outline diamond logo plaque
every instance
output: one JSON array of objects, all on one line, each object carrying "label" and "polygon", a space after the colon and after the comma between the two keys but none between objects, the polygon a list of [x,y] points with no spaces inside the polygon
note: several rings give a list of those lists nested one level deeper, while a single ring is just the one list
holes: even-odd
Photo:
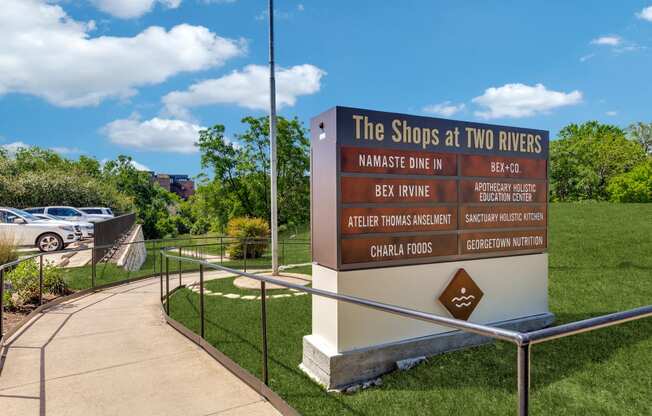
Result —
[{"label": "diamond logo plaque", "polygon": [[467,320],[475,309],[483,296],[483,292],[464,269],[459,269],[451,281],[440,296],[439,300],[455,319]]}]

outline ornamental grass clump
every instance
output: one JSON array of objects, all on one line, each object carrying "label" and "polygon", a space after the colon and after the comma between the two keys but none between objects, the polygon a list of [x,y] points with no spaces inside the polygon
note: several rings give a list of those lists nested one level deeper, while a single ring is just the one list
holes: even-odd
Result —
[{"label": "ornamental grass clump", "polygon": [[229,255],[231,259],[243,259],[246,245],[246,258],[261,258],[268,245],[268,239],[270,231],[269,226],[265,220],[261,218],[237,217],[229,221],[227,227],[227,236],[236,238],[229,246]]},{"label": "ornamental grass clump", "polygon": [[17,259],[18,255],[13,239],[12,239],[5,235],[0,235],[0,265],[8,263],[13,261]]}]

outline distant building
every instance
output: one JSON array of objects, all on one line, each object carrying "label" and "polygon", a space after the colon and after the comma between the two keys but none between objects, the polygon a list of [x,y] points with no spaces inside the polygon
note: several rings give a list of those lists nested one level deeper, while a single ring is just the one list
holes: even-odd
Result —
[{"label": "distant building", "polygon": [[194,185],[194,181],[191,180],[188,175],[156,173],[154,172],[149,172],[151,179],[159,184],[163,188],[168,191],[176,194],[183,199],[186,200],[193,195],[195,190]]}]

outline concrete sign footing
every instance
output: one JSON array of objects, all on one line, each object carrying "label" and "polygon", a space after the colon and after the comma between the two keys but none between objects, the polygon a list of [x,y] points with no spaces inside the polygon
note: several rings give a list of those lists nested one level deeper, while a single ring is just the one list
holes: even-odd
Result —
[{"label": "concrete sign footing", "polygon": [[[428,357],[468,347],[482,345],[493,341],[489,338],[459,331],[452,331],[444,333],[359,349],[338,353],[331,350],[319,336],[311,335],[303,337],[303,359],[300,368],[314,380],[330,390],[344,390],[350,385],[362,383],[397,369],[397,361],[421,357]],[[553,323],[555,317],[551,312],[506,321],[491,323],[490,325],[512,330],[525,331],[530,331],[546,327]]]}]

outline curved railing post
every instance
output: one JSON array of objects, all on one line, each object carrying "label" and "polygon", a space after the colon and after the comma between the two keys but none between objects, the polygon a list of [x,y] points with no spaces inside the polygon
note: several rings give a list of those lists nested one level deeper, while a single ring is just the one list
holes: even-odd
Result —
[{"label": "curved railing post", "polygon": [[43,277],[44,279],[43,272],[43,255],[42,253],[39,257],[39,306],[44,304],[43,303]]},{"label": "curved railing post", "polygon": [[169,317],[170,313],[170,309],[169,292],[169,259],[170,258],[166,257],[165,265],[166,273],[165,271],[166,277],[166,297],[165,295],[166,303],[166,312]]},{"label": "curved railing post", "polygon": [[3,334],[4,334],[3,328],[4,312],[4,269],[0,269],[0,339],[2,342],[0,345],[1,347],[4,342]]},{"label": "curved railing post", "polygon": [[205,338],[205,320],[204,297],[204,269],[203,264],[200,263],[199,273],[200,279],[200,332],[201,338]]},{"label": "curved railing post", "polygon": [[517,379],[518,387],[519,409],[519,416],[527,416],[529,412],[529,401],[530,379],[530,363],[531,345],[527,343],[518,346],[517,359]]},{"label": "curved railing post", "polygon": [[266,301],[266,285],[264,281],[261,281],[261,319],[262,341],[262,362],[263,366],[262,371],[264,385],[269,385],[268,378],[268,354],[267,331]]},{"label": "curved railing post", "polygon": [[[179,259],[178,264],[179,282],[179,286],[183,285],[182,284],[182,263],[181,259]],[[179,257],[181,258],[182,249],[183,248],[179,247],[178,252]]]},{"label": "curved railing post", "polygon": [[91,286],[94,290],[96,283],[96,268],[95,249],[95,245],[91,250],[91,261],[92,273],[91,277],[92,283],[91,281]]},{"label": "curved railing post", "polygon": [[159,273],[160,277],[160,299],[162,302],[163,296],[163,253],[162,249],[159,253],[160,261],[159,260],[160,266],[160,271]]},{"label": "curved railing post", "polygon": [[243,271],[246,272],[247,270],[247,263],[248,245],[248,241],[246,238],[244,241],[244,260]]}]

